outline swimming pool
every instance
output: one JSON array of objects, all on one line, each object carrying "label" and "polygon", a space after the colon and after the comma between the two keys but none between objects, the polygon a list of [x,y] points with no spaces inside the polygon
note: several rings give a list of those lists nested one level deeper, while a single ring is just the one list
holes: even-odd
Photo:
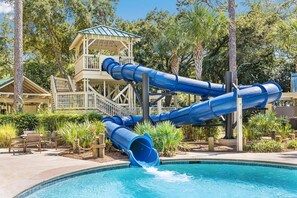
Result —
[{"label": "swimming pool", "polygon": [[297,197],[297,168],[293,167],[284,167],[280,165],[260,164],[235,162],[207,161],[195,161],[193,162],[180,162],[176,164],[176,162],[162,165],[158,167],[144,168],[135,168],[133,167],[102,171],[100,170],[87,172],[83,174],[79,174],[73,175],[43,184],[36,190],[28,191],[19,197],[105,197],[107,198],[120,197],[210,197]]}]

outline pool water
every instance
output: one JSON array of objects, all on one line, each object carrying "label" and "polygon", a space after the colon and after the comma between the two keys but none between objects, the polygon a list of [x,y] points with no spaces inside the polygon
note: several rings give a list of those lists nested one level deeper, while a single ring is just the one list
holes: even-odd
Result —
[{"label": "pool water", "polygon": [[139,197],[143,198],[170,197],[229,197],[246,197],[250,198],[255,197],[297,197],[297,169],[290,169],[265,166],[251,165],[221,164],[198,163],[200,164],[172,164],[162,165],[158,167],[144,168],[127,168],[95,172],[89,174],[76,176],[60,181],[34,192],[29,197],[91,197],[117,198],[122,197]]}]

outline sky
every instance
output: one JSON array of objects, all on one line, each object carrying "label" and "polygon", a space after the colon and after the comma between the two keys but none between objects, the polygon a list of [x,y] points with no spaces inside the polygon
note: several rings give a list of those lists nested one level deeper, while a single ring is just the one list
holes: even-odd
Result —
[{"label": "sky", "polygon": [[176,13],[176,0],[119,0],[119,1],[116,12],[118,17],[131,21],[136,20],[140,18],[145,18],[146,14],[155,8],[158,8],[158,10],[169,11],[170,15]]},{"label": "sky", "polygon": [[3,0],[0,0],[0,13],[2,14],[6,14],[12,12],[12,10],[13,10],[11,6],[3,2]]},{"label": "sky", "polygon": [[[176,8],[176,0],[119,0],[116,11],[117,16],[124,19],[125,20],[134,21],[141,18],[145,18],[146,14],[156,8],[159,10],[167,11],[171,14],[177,13]],[[2,21],[4,16],[8,14],[13,12],[13,9],[11,5],[4,3],[4,0],[0,0],[0,24]],[[237,11],[242,10],[243,7],[241,3],[245,0],[238,0],[236,1],[239,6],[238,5]]]},{"label": "sky", "polygon": [[[147,13],[155,8],[158,8],[158,10],[166,10],[173,14],[176,12],[176,1],[174,0],[119,0],[119,1],[116,12],[117,16],[118,16],[126,20],[132,21],[141,18],[145,18],[145,17]],[[13,12],[13,7],[8,4],[4,3],[4,1],[0,0],[0,21],[1,23],[1,18],[5,15]]]}]

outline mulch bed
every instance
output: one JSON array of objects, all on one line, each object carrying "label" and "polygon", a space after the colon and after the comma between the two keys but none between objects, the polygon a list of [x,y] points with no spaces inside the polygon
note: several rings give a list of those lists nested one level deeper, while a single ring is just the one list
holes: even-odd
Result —
[{"label": "mulch bed", "polygon": [[[60,153],[61,156],[77,159],[85,160],[89,160],[101,163],[106,162],[117,160],[127,160],[129,159],[127,155],[122,153],[118,150],[117,150],[113,148],[106,151],[105,152],[105,157],[103,158],[99,158],[95,159],[94,160],[92,151],[87,151],[83,153],[79,154],[71,152],[70,149],[67,153],[67,151]],[[179,151],[175,154],[182,154],[186,152],[208,152],[208,143],[204,141],[196,142],[190,141],[192,142],[185,142],[180,145],[182,146],[179,146]],[[214,151],[217,152],[232,152],[236,151],[236,146],[226,146],[215,143]],[[283,152],[291,151],[295,151],[292,149],[284,149]],[[159,156],[162,156],[161,152]]]},{"label": "mulch bed", "polygon": [[[92,151],[86,151],[82,153],[78,154],[79,153],[74,153],[70,150],[60,153],[61,156],[66,157],[77,159],[85,160],[89,160],[101,163],[106,162],[117,160],[127,160],[129,159],[127,155],[122,153],[118,150],[117,150],[113,148],[105,151],[105,157],[103,158],[98,158],[94,159]],[[181,154],[185,152],[207,152],[208,150],[208,143],[206,142],[184,142],[179,148],[179,152],[178,150],[177,154]],[[219,152],[226,152],[235,151],[236,148],[234,147],[223,146],[221,145],[215,144],[214,151]],[[159,155],[162,156],[162,154]]]},{"label": "mulch bed", "polygon": [[[208,143],[204,141],[196,142],[192,142],[193,141],[189,142],[184,142],[179,148],[180,151],[189,152],[189,151],[194,152],[208,152]],[[236,146],[227,146],[221,145],[217,143],[215,143],[214,147],[214,151],[217,152],[227,152],[236,151]]]},{"label": "mulch bed", "polygon": [[129,159],[128,158],[128,156],[118,151],[106,151],[105,153],[105,157],[103,158],[97,158],[95,159],[94,160],[92,151],[86,151],[86,152],[79,154],[71,152],[64,152],[60,153],[61,156],[66,157],[77,159],[85,160],[89,160],[101,163],[106,162],[117,160]]}]

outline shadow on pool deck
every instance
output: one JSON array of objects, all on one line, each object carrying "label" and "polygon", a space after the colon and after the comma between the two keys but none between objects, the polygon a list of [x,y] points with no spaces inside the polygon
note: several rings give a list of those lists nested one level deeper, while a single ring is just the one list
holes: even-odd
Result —
[{"label": "shadow on pool deck", "polygon": [[279,154],[281,158],[290,158],[297,159],[297,153],[281,153]]}]

